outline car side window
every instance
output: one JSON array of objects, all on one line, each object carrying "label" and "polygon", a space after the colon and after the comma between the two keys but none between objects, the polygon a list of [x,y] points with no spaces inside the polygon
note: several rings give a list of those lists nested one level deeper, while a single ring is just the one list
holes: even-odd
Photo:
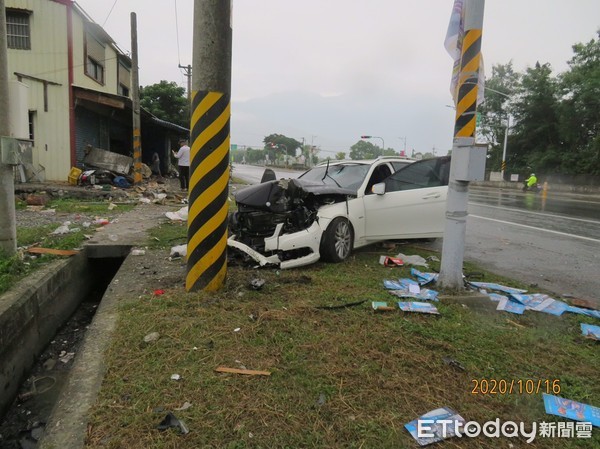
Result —
[{"label": "car side window", "polygon": [[385,180],[392,172],[388,165],[384,163],[377,166],[372,173],[368,183],[366,187],[365,194],[372,194],[372,186]]},{"label": "car side window", "polygon": [[448,184],[450,164],[450,156],[445,157],[429,159],[418,161],[407,166],[392,175],[385,180],[386,188],[386,192],[443,186]]},{"label": "car side window", "polygon": [[405,166],[410,164],[410,162],[408,161],[392,161],[391,163],[393,167],[394,171],[397,171]]}]

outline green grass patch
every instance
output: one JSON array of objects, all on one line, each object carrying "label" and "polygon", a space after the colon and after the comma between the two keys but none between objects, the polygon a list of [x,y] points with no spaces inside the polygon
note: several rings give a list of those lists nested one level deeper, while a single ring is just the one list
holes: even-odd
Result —
[{"label": "green grass patch", "polygon": [[[578,316],[557,317],[531,312],[519,316],[493,311],[477,311],[460,305],[439,303],[440,316],[372,312],[369,300],[392,301],[396,298],[383,290],[382,279],[408,276],[409,268],[385,268],[378,264],[378,253],[363,251],[341,264],[323,264],[287,271],[229,267],[226,286],[218,293],[187,293],[180,287],[169,288],[164,296],[134,296],[121,307],[117,335],[108,355],[107,372],[89,429],[87,448],[300,448],[392,448],[417,447],[403,425],[437,406],[451,406],[469,420],[484,421],[495,419],[519,421],[557,421],[545,413],[540,394],[473,394],[474,380],[560,380],[561,396],[598,405],[600,398],[597,369],[600,364],[597,344],[580,337]],[[454,439],[442,444],[452,447],[477,448],[522,447],[524,440]],[[593,440],[561,439],[537,439],[535,448],[586,448],[600,446],[600,435],[595,428]],[[183,437],[174,430],[159,432],[155,427],[169,410],[174,412],[191,430]],[[270,378],[215,373],[214,368],[221,366],[272,371]],[[247,284],[254,276],[267,280],[262,290],[254,292]],[[318,307],[338,305],[368,299],[360,306],[326,310]],[[142,338],[154,330],[162,335],[158,341],[146,345]],[[447,356],[465,366],[465,372],[443,362]],[[421,250],[405,247],[403,253],[428,255]],[[185,411],[173,411],[188,401],[193,406]],[[499,282],[503,279],[485,274],[485,281]],[[174,372],[183,376],[179,382],[169,379]],[[178,229],[161,229],[164,237]]]},{"label": "green grass patch", "polygon": [[132,203],[118,203],[114,209],[110,210],[107,207],[112,203],[109,201],[88,201],[71,198],[52,199],[47,205],[46,208],[51,209],[56,209],[57,212],[70,213],[81,213],[93,215],[111,215],[123,213],[132,210],[136,205]]},{"label": "green grass patch", "polygon": [[187,241],[187,222],[172,221],[160,225],[150,230],[150,237],[147,246],[151,249],[166,249],[178,245],[185,244]]}]

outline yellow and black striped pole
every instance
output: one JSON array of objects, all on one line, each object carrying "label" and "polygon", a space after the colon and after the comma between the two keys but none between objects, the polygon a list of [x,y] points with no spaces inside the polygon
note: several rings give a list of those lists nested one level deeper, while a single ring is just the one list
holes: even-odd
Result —
[{"label": "yellow and black striped pole", "polygon": [[196,291],[201,289],[212,291],[220,289],[224,284],[227,271],[227,236],[230,124],[231,48],[232,37],[231,20],[231,2],[220,0],[195,0],[194,19],[193,80],[191,130],[189,201],[186,291]]},{"label": "yellow and black striped pole", "polygon": [[474,138],[476,127],[476,109],[478,93],[478,78],[481,55],[482,28],[477,29],[466,29],[462,45],[460,71],[458,82],[458,86],[454,135],[455,138]]}]

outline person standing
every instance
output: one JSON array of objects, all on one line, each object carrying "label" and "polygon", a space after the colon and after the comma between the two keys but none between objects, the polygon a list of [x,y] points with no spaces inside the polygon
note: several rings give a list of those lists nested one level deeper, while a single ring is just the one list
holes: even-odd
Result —
[{"label": "person standing", "polygon": [[179,178],[181,190],[187,190],[189,186],[189,177],[190,155],[190,148],[187,144],[187,140],[181,139],[179,142],[180,147],[177,152],[173,151],[174,157],[178,159]]},{"label": "person standing", "polygon": [[160,158],[157,152],[154,152],[152,158],[152,163],[151,170],[153,174],[160,178],[161,177],[160,162]]}]

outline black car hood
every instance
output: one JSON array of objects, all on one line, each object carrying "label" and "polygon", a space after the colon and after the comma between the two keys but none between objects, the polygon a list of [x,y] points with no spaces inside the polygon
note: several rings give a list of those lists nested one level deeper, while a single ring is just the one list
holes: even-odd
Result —
[{"label": "black car hood", "polygon": [[345,197],[352,196],[356,196],[356,191],[335,186],[323,184],[317,184],[299,179],[283,179],[279,180],[266,182],[247,187],[234,194],[234,198],[238,204],[258,209],[275,212],[283,212],[291,209],[294,203],[311,195],[317,196],[326,195],[341,196]]}]

